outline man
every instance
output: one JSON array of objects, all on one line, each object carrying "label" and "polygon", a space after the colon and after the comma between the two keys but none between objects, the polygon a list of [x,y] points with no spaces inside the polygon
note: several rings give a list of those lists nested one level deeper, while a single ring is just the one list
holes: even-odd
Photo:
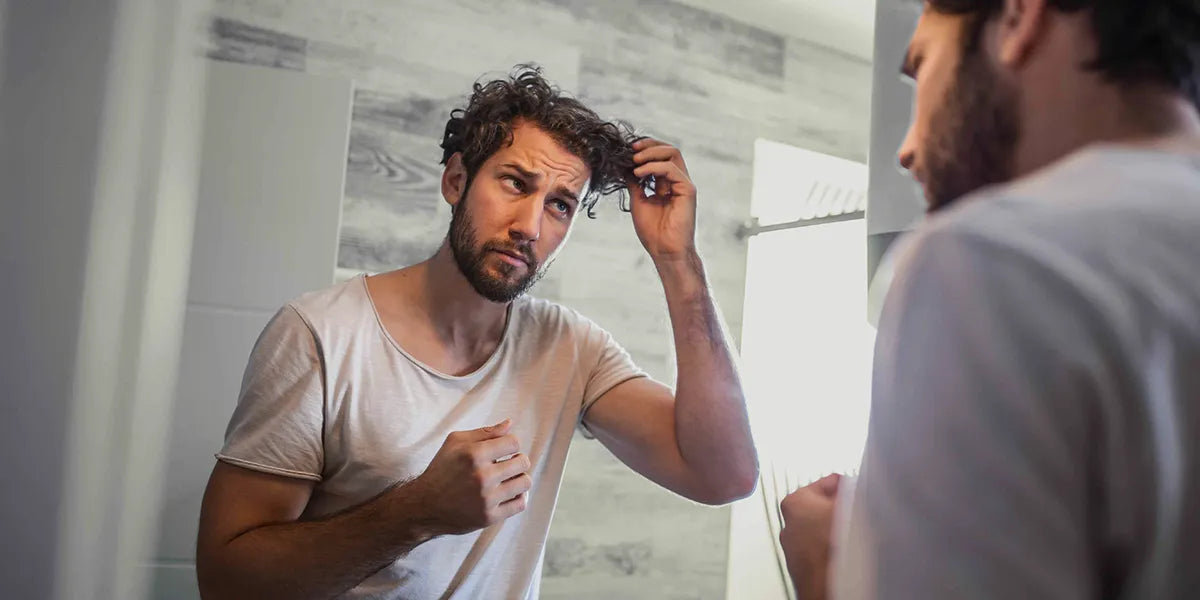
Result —
[{"label": "man", "polygon": [[[511,77],[476,86],[466,109],[454,112],[446,128],[441,194],[453,210],[448,237],[434,256],[421,264],[373,277],[360,277],[287,303],[266,328],[251,355],[239,403],[209,483],[202,509],[197,561],[201,592],[207,598],[535,598],[546,537],[572,432],[580,423],[633,469],[676,493],[705,504],[722,504],[750,494],[757,480],[757,460],[747,423],[742,389],[695,246],[696,193],[678,149],[654,140],[635,138],[545,82],[537,70],[520,67]],[[581,212],[588,212],[599,196],[628,185],[635,230],[661,276],[677,345],[678,379],[675,391],[646,377],[605,331],[571,310],[523,295],[553,262]]]},{"label": "man", "polygon": [[[926,3],[902,69],[916,85],[915,121],[900,151],[900,160],[923,186],[933,215],[902,249],[878,333],[870,430],[862,470],[852,495],[845,535],[834,538],[834,598],[1192,598],[1200,587],[1200,225],[1200,4],[1192,0],[935,0]],[[832,476],[789,497],[782,506],[787,523],[781,538],[797,588],[806,599],[824,597],[832,511],[840,480]]]}]

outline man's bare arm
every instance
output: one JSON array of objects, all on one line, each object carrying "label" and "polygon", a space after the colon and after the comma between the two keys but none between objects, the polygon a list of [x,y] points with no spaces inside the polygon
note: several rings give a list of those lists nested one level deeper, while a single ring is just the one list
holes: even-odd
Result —
[{"label": "man's bare arm", "polygon": [[520,451],[518,441],[509,435],[507,422],[488,428],[451,434],[427,470],[413,481],[399,483],[367,502],[320,520],[299,521],[311,495],[315,482],[261,473],[219,462],[214,469],[203,501],[197,552],[197,572],[202,596],[211,600],[251,598],[327,599],[345,592],[421,544],[437,536],[463,534],[500,522],[525,509],[525,492],[530,489],[529,459],[521,453],[498,463],[494,461]]}]

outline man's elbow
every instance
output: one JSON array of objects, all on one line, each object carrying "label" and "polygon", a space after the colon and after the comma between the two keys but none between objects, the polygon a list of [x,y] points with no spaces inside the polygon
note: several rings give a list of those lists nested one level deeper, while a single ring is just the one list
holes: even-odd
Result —
[{"label": "man's elbow", "polygon": [[759,477],[759,472],[757,464],[752,465],[707,486],[704,493],[693,499],[701,503],[712,506],[719,506],[731,503],[749,497],[755,491]]},{"label": "man's elbow", "polygon": [[204,599],[215,598],[227,598],[232,597],[231,590],[225,589],[228,585],[228,577],[221,573],[216,564],[218,561],[202,552],[198,552],[196,563],[196,572],[200,598]]},{"label": "man's elbow", "polygon": [[203,600],[214,599],[230,600],[257,596],[244,591],[239,584],[237,571],[229,568],[224,557],[210,549],[208,552],[201,551],[197,553],[196,572],[199,595]]}]

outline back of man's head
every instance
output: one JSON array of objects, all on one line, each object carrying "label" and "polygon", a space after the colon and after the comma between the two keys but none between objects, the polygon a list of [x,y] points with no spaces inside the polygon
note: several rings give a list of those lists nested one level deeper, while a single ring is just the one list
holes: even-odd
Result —
[{"label": "back of man's head", "polygon": [[[1113,83],[1132,85],[1145,84],[1161,85],[1184,94],[1200,108],[1200,0],[1044,0],[1049,9],[1070,13],[1088,11],[1098,49],[1097,56],[1085,67],[1096,70]],[[928,0],[929,9],[950,14],[970,14],[978,17],[980,24],[1002,14],[1007,0]],[[981,27],[971,32],[972,39],[967,43],[977,43]]]},{"label": "back of man's head", "polygon": [[1173,135],[1187,128],[1200,129],[1200,0],[925,0],[924,11],[905,58],[903,72],[915,80],[916,100],[912,126],[900,150],[900,162],[923,186],[930,210],[938,210],[986,185],[1006,182],[1045,166],[1089,143]]}]

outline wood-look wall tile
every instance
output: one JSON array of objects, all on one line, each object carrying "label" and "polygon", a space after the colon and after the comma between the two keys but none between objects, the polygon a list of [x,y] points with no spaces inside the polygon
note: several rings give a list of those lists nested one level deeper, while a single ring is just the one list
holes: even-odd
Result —
[{"label": "wood-look wall tile", "polygon": [[210,48],[207,53],[208,57],[216,60],[303,71],[305,67],[306,49],[307,41],[303,38],[249,25],[235,20],[220,18],[216,18],[211,21],[210,34]]},{"label": "wood-look wall tile", "polygon": [[[659,66],[659,72],[670,72],[678,63],[692,63],[711,71],[778,90],[782,82],[785,44],[782,36],[745,24],[734,19],[667,0],[611,0],[604,2],[585,0],[550,0],[543,3],[567,8],[582,22],[610,28],[609,37],[595,31],[584,41],[620,36],[637,41],[631,44],[632,48],[645,50],[636,62]],[[649,51],[647,45],[651,42],[662,42],[662,46]],[[670,64],[672,68],[662,68],[664,63]]]}]

